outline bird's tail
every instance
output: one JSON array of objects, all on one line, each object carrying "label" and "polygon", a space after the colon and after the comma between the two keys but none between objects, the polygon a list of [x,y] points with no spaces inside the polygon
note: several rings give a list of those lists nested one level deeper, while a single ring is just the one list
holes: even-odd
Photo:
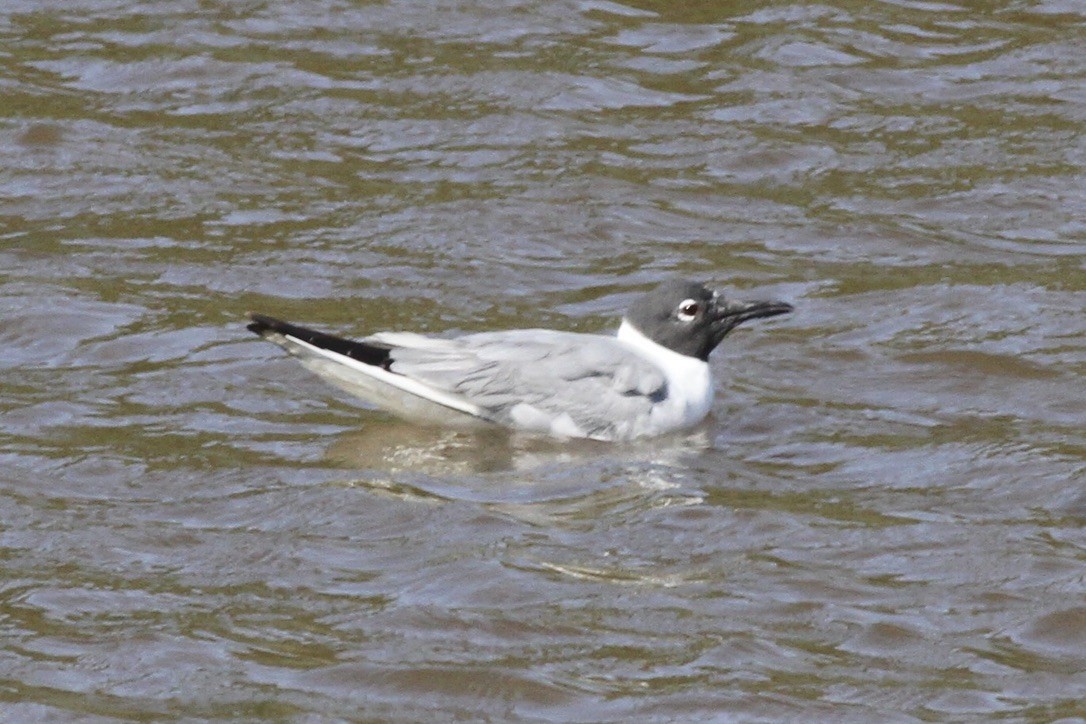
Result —
[{"label": "bird's tail", "polygon": [[315,347],[337,353],[366,364],[381,367],[387,370],[391,363],[389,347],[371,343],[355,341],[292,324],[266,315],[250,312],[248,315],[251,321],[247,326],[248,330],[263,338],[283,346],[291,338],[302,341]]}]

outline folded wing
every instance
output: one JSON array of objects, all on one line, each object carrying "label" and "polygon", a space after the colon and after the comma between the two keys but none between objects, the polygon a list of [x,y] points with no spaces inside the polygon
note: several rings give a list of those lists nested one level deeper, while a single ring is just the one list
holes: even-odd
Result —
[{"label": "folded wing", "polygon": [[487,411],[488,418],[511,426],[569,436],[613,439],[634,436],[639,422],[645,425],[654,407],[666,396],[666,378],[657,367],[633,354],[624,344],[613,338],[545,330],[520,330],[469,335],[450,340],[396,333],[378,334],[364,341],[390,349],[389,371],[415,379],[435,389],[461,397]]},{"label": "folded wing", "polygon": [[382,333],[356,342],[254,313],[248,329],[284,348],[314,373],[352,394],[389,411],[416,420],[458,424],[464,421],[485,421],[562,436],[615,440],[635,437],[649,424],[654,407],[667,397],[667,383],[663,372],[615,338],[542,330],[524,330],[475,334],[452,339],[435,338],[409,333]]}]

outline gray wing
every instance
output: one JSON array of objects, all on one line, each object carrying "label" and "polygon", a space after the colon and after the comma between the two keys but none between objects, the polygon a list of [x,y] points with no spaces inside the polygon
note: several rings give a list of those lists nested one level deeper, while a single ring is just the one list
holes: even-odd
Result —
[{"label": "gray wing", "polygon": [[413,334],[393,333],[378,334],[366,340],[391,347],[389,370],[418,380],[440,390],[462,396],[475,405],[486,408],[494,420],[516,427],[567,435],[607,439],[623,437],[651,414],[652,408],[666,396],[666,379],[661,369],[635,355],[629,348],[614,338],[546,330],[520,330],[469,335],[453,339],[436,339]]}]

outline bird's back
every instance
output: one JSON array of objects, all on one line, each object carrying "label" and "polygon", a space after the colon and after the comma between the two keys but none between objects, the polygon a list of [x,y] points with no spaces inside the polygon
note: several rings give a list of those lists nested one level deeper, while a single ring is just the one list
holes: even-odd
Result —
[{"label": "bird's back", "polygon": [[382,333],[365,340],[391,349],[389,371],[415,379],[483,408],[492,420],[515,427],[562,435],[614,439],[630,437],[651,417],[653,408],[666,397],[667,381],[663,370],[614,337],[535,329],[473,334],[451,339],[433,338],[414,334]]}]

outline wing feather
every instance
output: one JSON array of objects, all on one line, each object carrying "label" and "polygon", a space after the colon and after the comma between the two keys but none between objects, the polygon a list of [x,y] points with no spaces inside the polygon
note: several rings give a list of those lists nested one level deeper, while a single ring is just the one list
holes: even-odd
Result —
[{"label": "wing feather", "polygon": [[495,420],[523,427],[607,439],[624,436],[636,421],[645,419],[666,394],[666,377],[658,367],[642,359],[617,339],[547,330],[520,330],[469,335],[453,339],[438,339],[397,333],[377,335],[365,340],[391,347],[389,371],[402,374],[487,409]]}]

